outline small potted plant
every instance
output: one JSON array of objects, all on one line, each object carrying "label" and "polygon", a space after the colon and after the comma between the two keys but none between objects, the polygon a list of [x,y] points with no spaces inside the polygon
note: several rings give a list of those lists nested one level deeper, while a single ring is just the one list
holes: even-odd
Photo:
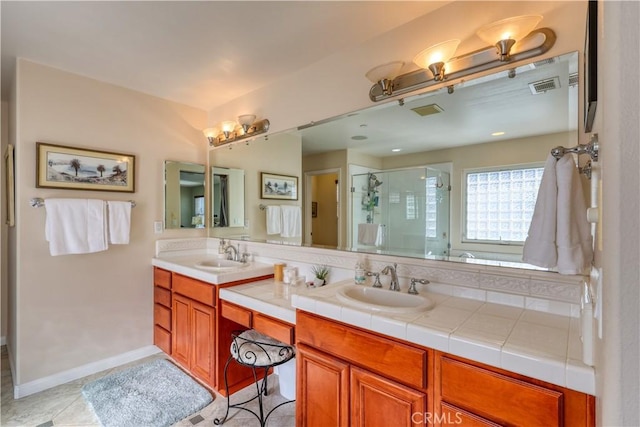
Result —
[{"label": "small potted plant", "polygon": [[330,268],[326,265],[314,265],[312,268],[312,272],[314,276],[313,283],[316,287],[322,286],[326,284],[326,280],[329,274]]}]

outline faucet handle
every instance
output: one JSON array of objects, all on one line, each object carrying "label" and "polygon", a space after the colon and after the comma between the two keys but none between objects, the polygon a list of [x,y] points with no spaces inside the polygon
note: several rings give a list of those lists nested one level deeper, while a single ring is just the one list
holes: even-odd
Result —
[{"label": "faucet handle", "polygon": [[380,273],[373,272],[369,271],[366,271],[366,276],[371,276],[375,277],[374,283],[372,286],[372,287],[377,288],[381,288],[382,286],[381,282],[380,281]]},{"label": "faucet handle", "polygon": [[251,254],[247,252],[243,252],[245,253],[242,253],[241,260],[239,260],[243,263],[247,263],[249,261]]},{"label": "faucet handle", "polygon": [[411,278],[410,281],[410,286],[408,292],[410,294],[418,295],[418,292],[416,288],[416,284],[423,284],[425,285],[430,283],[428,280],[424,279]]}]

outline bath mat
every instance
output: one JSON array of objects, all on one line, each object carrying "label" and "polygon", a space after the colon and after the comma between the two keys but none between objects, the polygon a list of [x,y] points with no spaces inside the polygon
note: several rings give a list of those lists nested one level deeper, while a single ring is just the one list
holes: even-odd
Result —
[{"label": "bath mat", "polygon": [[82,394],[104,427],[162,427],[171,425],[202,409],[213,400],[212,394],[168,360],[159,359],[154,361],[113,373],[83,386]]}]

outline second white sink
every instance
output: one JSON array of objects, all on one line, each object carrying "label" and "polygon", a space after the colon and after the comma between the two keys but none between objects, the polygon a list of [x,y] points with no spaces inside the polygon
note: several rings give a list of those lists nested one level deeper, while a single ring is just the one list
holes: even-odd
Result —
[{"label": "second white sink", "polygon": [[419,295],[414,295],[378,288],[368,287],[360,285],[348,285],[339,290],[336,295],[339,300],[345,303],[353,305],[357,307],[371,310],[398,313],[408,313],[424,311],[428,310],[433,307],[433,303],[429,298]]},{"label": "second white sink", "polygon": [[246,267],[250,264],[241,262],[223,259],[215,259],[213,260],[209,260],[201,261],[195,264],[196,267],[212,271],[217,271],[217,272],[234,270]]}]

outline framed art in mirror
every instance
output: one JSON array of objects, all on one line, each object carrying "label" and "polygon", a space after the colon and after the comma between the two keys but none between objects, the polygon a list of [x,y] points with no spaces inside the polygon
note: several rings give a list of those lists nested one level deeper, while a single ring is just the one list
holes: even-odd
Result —
[{"label": "framed art in mirror", "polygon": [[36,158],[37,166],[36,186],[40,188],[53,188],[126,192],[135,192],[135,155],[85,149],[37,142]]},{"label": "framed art in mirror", "polygon": [[5,193],[7,198],[6,205],[6,224],[9,226],[15,226],[15,187],[14,164],[14,149],[13,145],[9,144],[5,153],[5,179],[6,189]]},{"label": "framed art in mirror", "polygon": [[261,199],[298,200],[298,177],[261,172]]}]

